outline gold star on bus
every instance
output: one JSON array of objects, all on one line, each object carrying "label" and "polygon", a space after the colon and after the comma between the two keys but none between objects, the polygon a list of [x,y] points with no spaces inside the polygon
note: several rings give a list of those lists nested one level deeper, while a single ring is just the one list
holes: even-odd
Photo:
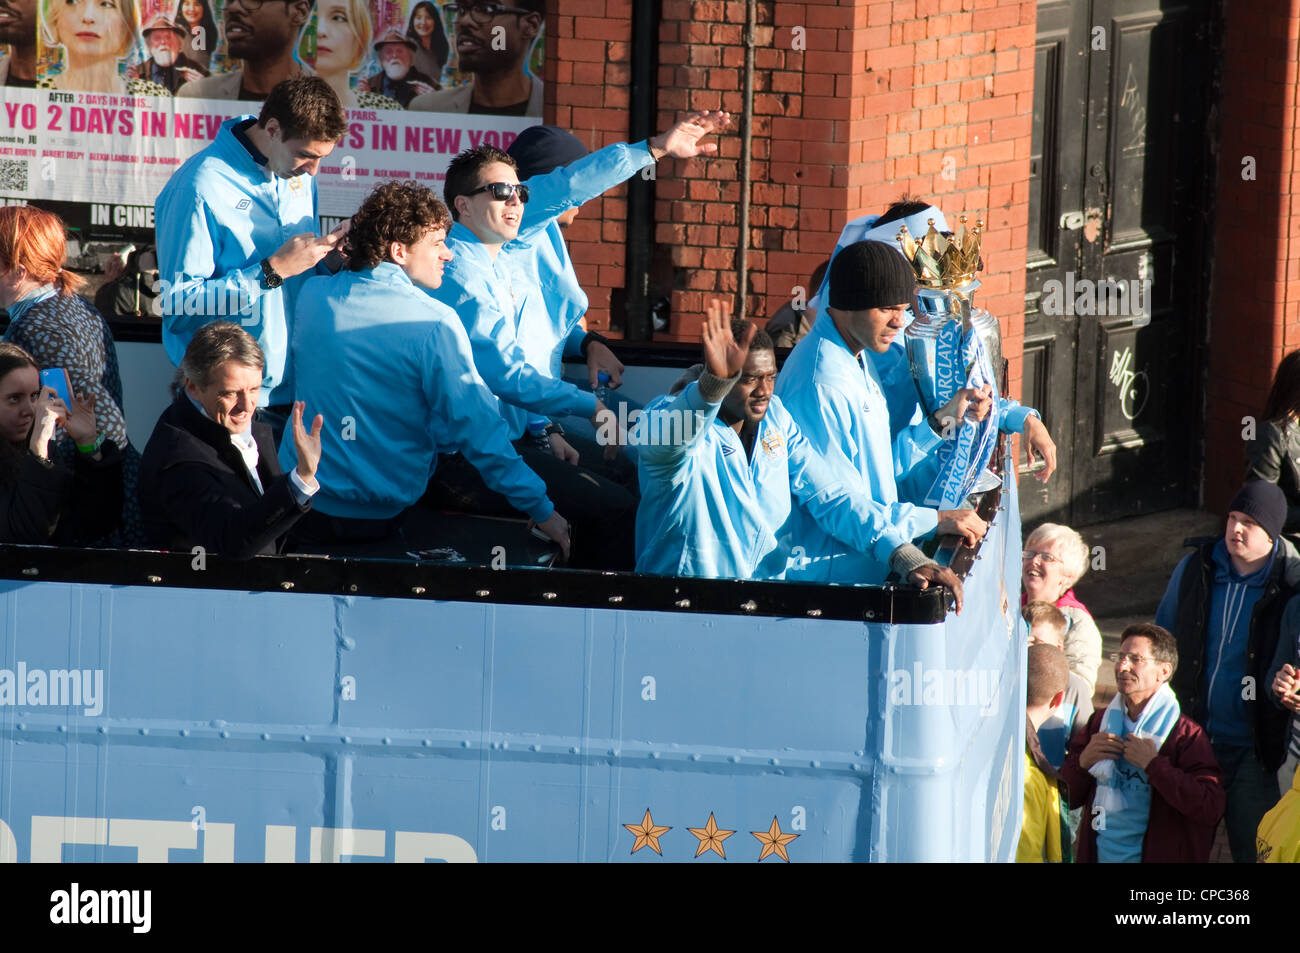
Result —
[{"label": "gold star on bus", "polygon": [[751,835],[757,838],[763,846],[759,858],[760,862],[775,852],[784,861],[789,862],[786,845],[801,835],[791,833],[782,833],[777,818],[774,816],[771,826],[767,831],[751,832]]},{"label": "gold star on bus", "polygon": [[623,826],[637,838],[631,853],[634,854],[647,845],[662,857],[662,853],[659,843],[659,837],[671,829],[670,827],[654,825],[650,810],[648,808],[640,825],[623,824]]},{"label": "gold star on bus", "polygon": [[689,832],[698,838],[700,842],[695,855],[697,858],[706,851],[713,851],[726,860],[726,855],[721,843],[733,834],[735,830],[722,830],[717,827],[714,815],[711,811],[706,827],[699,829],[688,828]]}]

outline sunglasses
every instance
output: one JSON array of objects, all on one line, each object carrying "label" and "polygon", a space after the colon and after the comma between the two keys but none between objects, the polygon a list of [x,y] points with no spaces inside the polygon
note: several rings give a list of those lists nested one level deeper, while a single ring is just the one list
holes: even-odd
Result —
[{"label": "sunglasses", "polygon": [[464,194],[470,196],[485,192],[489,192],[493,200],[505,202],[509,200],[512,195],[517,195],[522,205],[529,201],[529,188],[523,184],[514,184],[497,182],[488,184]]}]

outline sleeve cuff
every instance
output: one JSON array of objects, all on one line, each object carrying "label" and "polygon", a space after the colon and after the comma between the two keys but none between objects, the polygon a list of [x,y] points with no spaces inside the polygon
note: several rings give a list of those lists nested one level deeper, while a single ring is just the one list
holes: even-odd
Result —
[{"label": "sleeve cuff", "polygon": [[920,548],[910,543],[906,543],[894,550],[889,559],[890,567],[906,580],[910,573],[924,566],[938,564],[926,556]]},{"label": "sleeve cuff", "polygon": [[739,374],[726,379],[715,377],[706,368],[698,379],[697,384],[700,396],[707,402],[711,404],[716,404],[721,402],[739,379]]},{"label": "sleeve cuff", "polygon": [[320,488],[319,482],[313,480],[310,485],[303,479],[295,468],[289,472],[289,479],[292,491],[299,505],[305,505]]},{"label": "sleeve cuff", "polygon": [[1002,433],[1015,434],[1023,434],[1028,417],[1032,416],[1042,419],[1037,411],[1032,408],[1022,406],[1012,401],[1007,401],[1008,406],[1002,407],[1002,417],[999,427]]}]

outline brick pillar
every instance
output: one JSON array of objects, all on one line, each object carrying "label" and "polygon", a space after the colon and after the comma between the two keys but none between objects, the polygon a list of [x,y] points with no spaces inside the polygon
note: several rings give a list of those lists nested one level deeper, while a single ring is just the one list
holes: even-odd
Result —
[{"label": "brick pillar", "polygon": [[[1293,224],[1300,209],[1300,170],[1295,162],[1300,65],[1300,0],[1279,0],[1273,4],[1225,3],[1221,122],[1214,263],[1209,330],[1204,506],[1213,511],[1223,510],[1244,477],[1243,419],[1261,414],[1273,372],[1284,353],[1300,346],[1300,246]],[[1248,159],[1254,159],[1251,180]]]},{"label": "brick pillar", "polygon": [[[762,0],[756,17],[748,314],[771,317],[830,252],[846,220],[882,209],[905,192],[934,200],[954,221],[962,210],[986,217],[985,265],[979,302],[1001,319],[1014,392],[1018,392],[1022,340],[1036,4],[1031,0],[847,0],[839,4]],[[718,158],[661,162],[656,185],[654,282],[672,301],[670,337],[695,341],[710,294],[736,294],[740,134],[723,136]],[[630,2],[596,1],[580,16],[551,15],[554,55],[548,50],[548,120],[569,127],[592,146],[625,137]],[[693,108],[728,109],[739,120],[742,106],[745,4],[734,0],[663,0],[659,34],[659,128]],[[623,283],[623,205],[617,197],[582,215],[570,233],[573,255],[590,296],[595,327],[607,319],[609,292]],[[621,99],[614,80],[624,76]]]}]

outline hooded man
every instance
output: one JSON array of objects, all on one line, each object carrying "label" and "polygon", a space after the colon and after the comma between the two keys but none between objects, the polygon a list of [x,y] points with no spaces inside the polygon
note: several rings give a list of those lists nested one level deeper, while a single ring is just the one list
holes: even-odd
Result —
[{"label": "hooded man", "polygon": [[1286,516],[1286,497],[1274,483],[1248,481],[1229,504],[1224,536],[1192,542],[1197,548],[1177,565],[1157,612],[1155,622],[1173,632],[1183,662],[1171,684],[1180,702],[1206,730],[1223,773],[1227,802],[1225,817],[1234,862],[1247,863],[1256,860],[1255,833],[1264,814],[1276,803],[1281,793],[1276,773],[1285,758],[1289,712],[1271,701],[1269,671],[1279,649],[1280,635],[1300,632],[1300,600],[1294,597],[1300,582],[1300,554],[1281,534]]}]

